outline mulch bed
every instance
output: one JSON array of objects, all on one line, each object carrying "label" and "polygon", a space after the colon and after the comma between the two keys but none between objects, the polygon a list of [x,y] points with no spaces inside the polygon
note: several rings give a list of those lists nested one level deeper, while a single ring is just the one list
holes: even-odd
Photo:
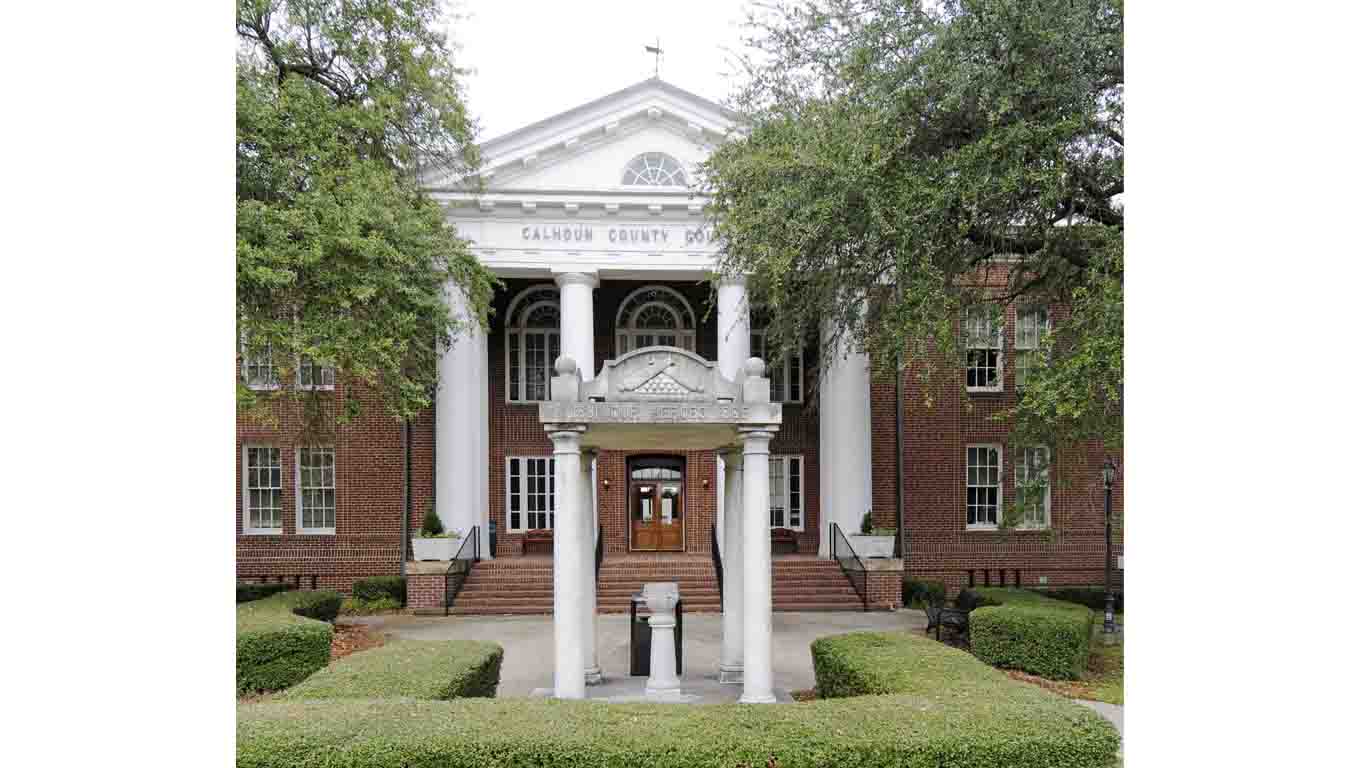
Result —
[{"label": "mulch bed", "polygon": [[334,627],[331,650],[331,657],[333,661],[356,652],[384,645],[384,634],[372,630],[369,626],[362,624],[351,624],[337,622]]}]

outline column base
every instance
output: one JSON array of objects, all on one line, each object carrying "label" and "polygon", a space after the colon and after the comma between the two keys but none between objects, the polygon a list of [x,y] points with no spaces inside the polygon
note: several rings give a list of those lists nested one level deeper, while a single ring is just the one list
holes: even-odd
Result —
[{"label": "column base", "polygon": [[776,697],[771,694],[757,695],[744,694],[740,698],[738,703],[745,704],[761,704],[776,703]]},{"label": "column base", "polygon": [[682,698],[681,686],[677,686],[654,688],[647,685],[645,689],[645,693],[646,697],[651,699],[672,700],[677,700]]},{"label": "column base", "polygon": [[720,667],[718,679],[721,684],[743,684],[743,665],[726,665],[724,664]]},{"label": "column base", "polygon": [[601,685],[603,682],[603,675],[600,667],[593,667],[585,670],[585,685]]}]

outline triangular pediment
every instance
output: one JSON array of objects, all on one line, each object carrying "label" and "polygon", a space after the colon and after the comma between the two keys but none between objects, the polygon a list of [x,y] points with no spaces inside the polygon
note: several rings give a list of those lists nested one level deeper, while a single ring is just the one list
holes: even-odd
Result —
[{"label": "triangular pediment", "polygon": [[[688,171],[691,182],[696,164],[704,160],[735,126],[734,114],[714,102],[657,79],[650,79],[480,144],[483,163],[479,171],[485,191],[537,189],[548,190],[592,189],[601,190],[621,187],[622,173],[629,160],[645,152],[664,152],[674,157]],[[447,177],[430,179],[426,184],[431,190],[456,189],[463,179]]]}]

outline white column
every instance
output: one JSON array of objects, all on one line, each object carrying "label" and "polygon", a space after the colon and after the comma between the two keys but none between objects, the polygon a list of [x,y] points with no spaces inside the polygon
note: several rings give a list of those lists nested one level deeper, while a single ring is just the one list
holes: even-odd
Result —
[{"label": "white column", "polygon": [[581,699],[585,697],[585,671],[583,594],[585,565],[583,539],[584,532],[582,522],[585,512],[581,498],[583,486],[581,478],[581,434],[584,427],[573,425],[554,425],[546,427],[554,445],[556,497],[553,567],[554,605],[553,628],[555,654],[554,659],[554,692],[557,699]]},{"label": "white column", "polygon": [[595,554],[596,541],[595,526],[597,511],[594,504],[593,471],[594,451],[585,451],[581,460],[581,500],[585,512],[582,516],[584,559],[582,598],[581,602],[582,610],[585,684],[596,685],[602,683],[602,675],[598,660],[596,635],[597,615]]},{"label": "white column", "polygon": [[772,660],[772,585],[768,474],[769,446],[773,433],[767,430],[749,430],[742,432],[744,451],[742,547],[744,556],[743,613],[744,638],[742,703],[774,703]]},{"label": "white column", "polygon": [[[829,522],[837,522],[845,534],[858,533],[863,516],[871,507],[871,420],[869,359],[867,353],[858,353],[846,339],[841,341],[820,384],[820,555],[829,555]],[[822,328],[823,342],[831,340],[831,332],[828,326]],[[822,349],[830,350],[830,345],[823,343]]]},{"label": "white column", "polygon": [[[718,320],[717,361],[720,372],[728,379],[735,380],[742,375],[744,362],[750,357],[750,325],[749,302],[745,277],[722,277],[717,288],[717,314]],[[718,545],[727,552],[726,539],[731,528],[728,522],[725,485],[720,479],[724,470],[722,460],[718,455],[716,477],[717,505],[717,529]]]},{"label": "white column", "polygon": [[488,466],[489,448],[488,359],[486,334],[472,314],[463,290],[449,282],[446,289],[447,304],[452,314],[460,319],[465,329],[442,356],[439,366],[439,381],[435,401],[435,509],[445,528],[467,531],[478,525],[481,553],[488,553]]},{"label": "white column", "polygon": [[598,285],[596,274],[581,272],[566,272],[555,275],[555,281],[560,291],[560,341],[561,355],[572,357],[578,364],[582,380],[586,382],[594,378],[596,373],[594,351],[593,291]]},{"label": "white column", "polygon": [[741,683],[744,666],[744,583],[742,522],[743,518],[743,452],[736,450],[724,454],[724,497],[723,592],[723,609],[722,645],[719,677],[720,683]]}]

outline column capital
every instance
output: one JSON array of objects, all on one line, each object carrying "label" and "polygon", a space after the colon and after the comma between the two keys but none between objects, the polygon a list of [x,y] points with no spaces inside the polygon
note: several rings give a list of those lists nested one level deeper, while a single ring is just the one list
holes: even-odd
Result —
[{"label": "column capital", "polygon": [[554,445],[554,451],[555,455],[570,454],[579,455],[581,451],[581,443],[582,435],[586,430],[586,426],[581,424],[571,424],[556,423],[545,425],[545,429]]},{"label": "column capital", "polygon": [[585,285],[592,289],[599,287],[599,281],[596,271],[567,271],[565,272],[559,272],[554,274],[554,281],[556,285],[562,289],[568,285]]},{"label": "column capital", "polygon": [[757,428],[746,428],[739,430],[740,435],[744,442],[743,453],[747,455],[759,453],[768,454],[770,441],[775,437],[777,430],[771,427],[759,427]]},{"label": "column capital", "polygon": [[743,449],[739,446],[732,446],[717,451],[718,455],[725,464],[727,470],[739,472],[743,470]]}]

